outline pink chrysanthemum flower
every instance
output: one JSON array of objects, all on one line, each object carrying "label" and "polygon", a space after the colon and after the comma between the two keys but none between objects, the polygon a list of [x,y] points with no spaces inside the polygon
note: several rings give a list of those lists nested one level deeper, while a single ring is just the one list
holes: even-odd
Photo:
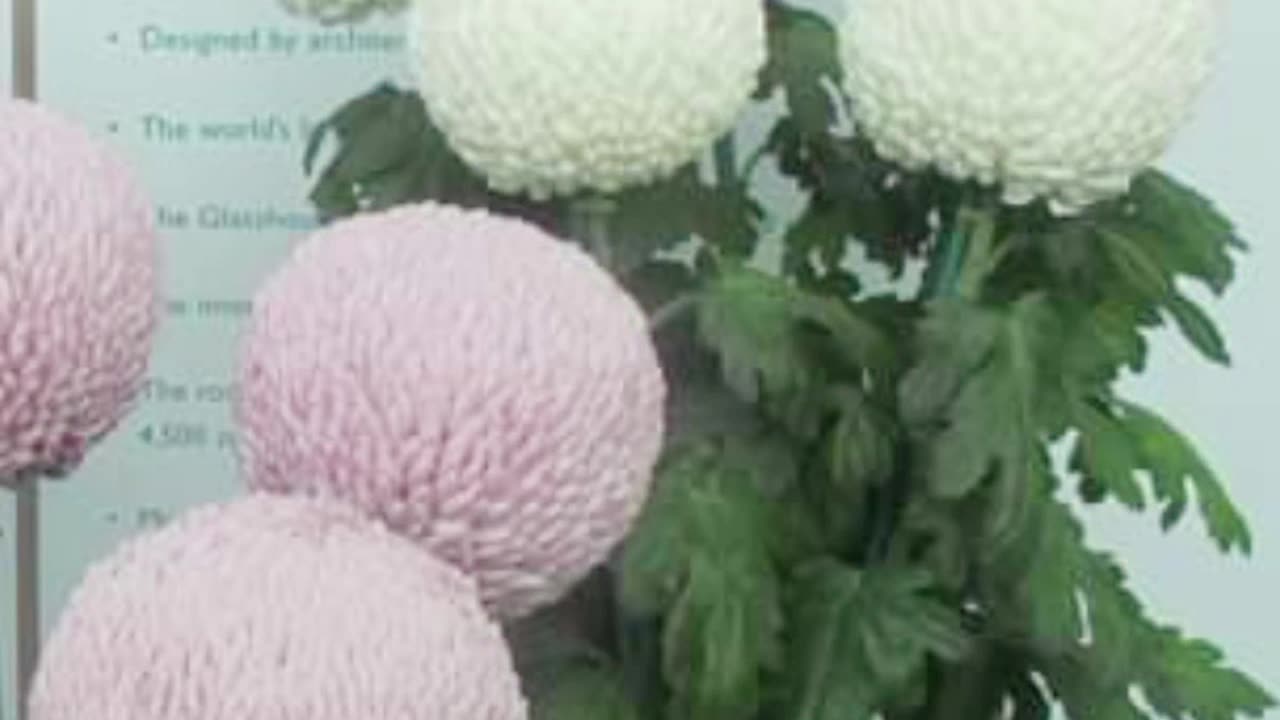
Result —
[{"label": "pink chrysanthemum flower", "polygon": [[517,220],[426,204],[352,219],[320,232],[261,291],[243,354],[238,414],[250,483],[258,489],[339,496],[359,506],[475,576],[488,607],[504,616],[518,616],[556,599],[598,564],[625,535],[646,498],[663,434],[664,382],[643,314],[611,277],[579,250]]},{"label": "pink chrysanthemum flower", "polygon": [[401,720],[405,718],[447,718],[459,720],[523,720],[528,714],[504,639],[484,611],[470,579],[347,506],[310,499],[255,496],[238,502],[194,510],[170,527],[128,543],[112,557],[93,568],[75,594],[46,648],[30,701],[32,720]]},{"label": "pink chrysanthemum flower", "polygon": [[157,315],[157,242],[150,209],[123,163],[78,127],[47,110],[23,101],[0,100],[0,482],[33,473],[61,474],[77,466],[89,446],[116,425],[138,391],[144,375]]}]

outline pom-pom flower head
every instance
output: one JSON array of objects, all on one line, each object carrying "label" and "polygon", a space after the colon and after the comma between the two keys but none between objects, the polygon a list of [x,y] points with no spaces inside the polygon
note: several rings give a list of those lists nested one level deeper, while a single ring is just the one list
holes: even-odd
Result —
[{"label": "pom-pom flower head", "polygon": [[29,474],[61,474],[78,465],[88,447],[116,425],[138,391],[144,374],[157,315],[156,238],[150,209],[123,163],[78,127],[47,110],[24,101],[0,101],[0,482]]},{"label": "pom-pom flower head", "polygon": [[748,101],[766,56],[763,4],[757,0],[443,0],[416,0],[410,16],[410,37],[415,49],[413,60],[427,108],[455,150],[500,192],[528,194],[536,198],[585,190],[608,193],[661,178],[694,160],[732,126]]},{"label": "pom-pom flower head", "polygon": [[354,503],[476,577],[487,606],[505,616],[521,615],[560,597],[622,540],[646,498],[663,433],[664,381],[641,309],[587,255],[520,221],[426,204],[355,218],[323,230],[306,242],[260,293],[242,356],[237,413],[250,485],[267,491],[338,496]]},{"label": "pom-pom flower head", "polygon": [[344,505],[305,499],[259,496],[191,512],[169,527],[131,542],[91,570],[74,595],[44,653],[30,700],[31,720],[353,720],[400,720],[404,718],[456,718],[460,720],[524,720],[527,712],[503,637],[481,607],[471,580]]},{"label": "pom-pom flower head", "polygon": [[1046,197],[1058,212],[1074,212],[1093,202],[1126,192],[1132,178],[1160,157],[1186,119],[1211,69],[1223,0],[860,0],[851,4],[842,39],[843,63],[858,125],[885,157],[913,169],[931,166],[954,179],[1001,185],[1006,203],[1021,204]]},{"label": "pom-pom flower head", "polygon": [[378,13],[393,14],[404,10],[411,0],[280,0],[281,6],[292,14],[327,24],[349,23],[366,19]]}]

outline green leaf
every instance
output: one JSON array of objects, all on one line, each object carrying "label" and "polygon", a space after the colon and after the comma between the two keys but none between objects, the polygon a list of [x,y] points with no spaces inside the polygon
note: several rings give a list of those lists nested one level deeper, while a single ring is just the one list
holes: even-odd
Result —
[{"label": "green leaf", "polygon": [[1121,279],[1139,292],[1142,297],[1164,307],[1190,342],[1209,359],[1223,365],[1230,365],[1230,357],[1226,351],[1226,344],[1212,319],[1198,306],[1177,291],[1175,284],[1176,274],[1187,271],[1184,260],[1177,257],[1175,248],[1164,245],[1168,237],[1138,223],[1124,223],[1102,228],[1100,232],[1102,244]]},{"label": "green leaf", "polygon": [[761,404],[766,411],[800,436],[817,437],[821,418],[832,406],[824,385],[843,376],[858,388],[871,385],[878,377],[882,386],[897,368],[895,345],[876,324],[860,316],[857,306],[842,300],[816,295],[791,286],[783,280],[749,268],[728,267],[717,275],[698,300],[698,326],[701,339],[719,358],[724,381],[744,402]]},{"label": "green leaf", "polygon": [[1189,501],[1188,485],[1194,488],[1200,511],[1210,535],[1223,552],[1239,551],[1246,555],[1252,553],[1252,538],[1246,522],[1231,501],[1216,475],[1189,441],[1160,416],[1133,403],[1122,402],[1123,421],[1137,448],[1142,467],[1150,472],[1157,498],[1166,505],[1162,523],[1168,528],[1180,520]]},{"label": "green leaf", "polygon": [[700,304],[699,319],[700,333],[705,343],[720,356],[725,380],[747,402],[757,402],[765,392],[784,393],[810,384],[814,379],[812,367],[797,339],[794,309],[794,291],[784,281],[757,271],[744,268],[723,272],[707,291]]},{"label": "green leaf", "polygon": [[1079,432],[1073,463],[1074,467],[1086,473],[1087,477],[1098,482],[1122,503],[1133,510],[1142,510],[1145,506],[1145,496],[1135,476],[1139,462],[1132,440],[1123,423],[1091,403],[1077,402],[1074,406],[1074,419]]},{"label": "green leaf", "polygon": [[1073,719],[1147,720],[1150,716],[1134,703],[1134,690],[1139,690],[1161,717],[1195,720],[1233,720],[1239,716],[1257,717],[1274,703],[1261,688],[1243,674],[1223,666],[1221,652],[1201,641],[1183,640],[1180,633],[1150,621],[1137,597],[1128,590],[1124,573],[1111,557],[1091,550],[1084,543],[1084,531],[1069,509],[1052,496],[1053,484],[1043,481],[1036,493],[1035,517],[1016,546],[1005,545],[989,562],[983,575],[983,593],[996,634],[1027,648]]},{"label": "green leaf", "polygon": [[1121,693],[1092,685],[1087,671],[1075,669],[1068,665],[1061,665],[1046,672],[1054,692],[1066,710],[1066,715],[1074,720],[1152,720],[1151,716],[1135,704],[1133,698],[1126,693]]},{"label": "green leaf", "polygon": [[1173,276],[1171,270],[1163,265],[1159,257],[1148,250],[1152,240],[1144,237],[1145,229],[1135,225],[1125,227],[1103,227],[1099,233],[1102,247],[1114,269],[1122,279],[1148,299],[1162,301],[1173,293]]},{"label": "green leaf", "polygon": [[1094,223],[1089,222],[1089,217],[1054,219],[1048,222],[1042,214],[1030,213],[1030,217],[1024,214],[1014,216],[1013,221],[1016,233],[1027,239],[1027,247],[1033,250],[1041,263],[1035,270],[1035,275],[1041,275],[1061,288],[1074,291],[1096,283],[1098,254]]},{"label": "green leaf", "polygon": [[1222,293],[1235,276],[1232,251],[1240,248],[1231,223],[1204,198],[1168,177],[1153,170],[1137,179],[1129,196],[1115,203],[1107,204],[1086,217],[1049,231],[1040,247],[1057,282],[1055,297],[1064,304],[1109,306],[1112,322],[1107,335],[1121,340],[1123,328],[1113,323],[1121,320],[1129,324],[1128,334],[1160,324],[1164,315],[1172,319],[1190,342],[1208,359],[1225,365],[1231,362],[1223,337],[1209,316],[1178,290],[1180,278],[1198,279],[1216,293]]},{"label": "green leaf", "polygon": [[1105,554],[1090,551],[1083,545],[1083,534],[1077,534],[1075,541],[1077,546],[1073,554],[1072,564],[1077,573],[1078,589],[1083,600],[1081,609],[1087,612],[1091,641],[1088,645],[1088,658],[1092,683],[1103,688],[1115,689],[1124,687],[1142,650],[1138,641],[1145,621],[1141,601],[1126,588],[1126,576],[1113,557]]},{"label": "green leaf", "polygon": [[337,149],[319,177],[310,198],[327,220],[364,209],[383,209],[417,197],[426,167],[419,161],[419,140],[429,132],[423,105],[417,96],[383,85],[368,94],[350,102],[316,129],[304,163],[309,171],[313,168],[324,139],[331,133],[337,141]]},{"label": "green leaf", "polygon": [[616,671],[596,665],[582,664],[559,673],[554,684],[549,690],[532,698],[530,720],[641,720],[642,714],[629,697],[620,677]]},{"label": "green leaf", "polygon": [[753,254],[759,233],[761,211],[746,188],[710,186],[700,180],[696,166],[689,166],[667,179],[649,185],[627,190],[615,195],[616,209],[609,218],[611,246],[614,252],[613,263],[615,271],[623,274],[651,259],[656,253],[668,250],[698,235],[729,257],[746,258]]},{"label": "green leaf", "polygon": [[1025,524],[1026,531],[1017,545],[1007,543],[999,547],[990,568],[984,595],[991,605],[994,623],[1011,636],[1024,637],[1026,644],[1043,652],[1059,653],[1074,645],[1085,634],[1084,611],[1079,590],[1081,584],[1083,531],[1069,510],[1051,497],[1043,479],[1032,490],[1033,501],[1030,521]]},{"label": "green leaf", "polygon": [[311,175],[324,143],[330,133],[336,135],[340,141],[348,141],[352,135],[361,131],[371,121],[386,113],[388,108],[401,99],[401,93],[389,84],[380,84],[372,90],[347,102],[328,118],[320,122],[313,130],[305,151],[303,163],[305,172]]},{"label": "green leaf", "polygon": [[777,515],[745,463],[706,444],[676,451],[662,464],[655,494],[626,547],[622,559],[622,604],[628,612],[640,615],[665,614],[663,670],[672,691],[671,710],[676,717],[704,719],[748,717],[761,700],[761,673],[777,661],[781,611],[780,591],[773,556],[789,539],[778,535]]},{"label": "green leaf", "polygon": [[785,93],[791,116],[805,134],[825,134],[835,120],[835,105],[825,82],[831,80],[837,87],[844,74],[837,50],[838,43],[837,34],[831,23],[818,13],[788,6],[781,3],[769,3],[767,7],[769,30],[769,61],[761,76],[762,85],[758,96],[768,98],[779,85]]},{"label": "green leaf", "polygon": [[1145,368],[1149,347],[1140,330],[1141,316],[1131,305],[1118,301],[1105,301],[1085,308],[1074,318],[1063,317],[1069,324],[1065,331],[1064,371],[1087,388],[1104,389],[1119,377],[1119,371],[1126,368],[1134,372],[1140,372]]},{"label": "green leaf", "polygon": [[610,244],[613,254],[612,265],[620,273],[625,274],[652,258],[654,253],[669,249],[689,239],[693,233],[691,216],[696,210],[690,190],[699,184],[696,168],[686,168],[667,180],[623,192],[614,197],[617,203],[616,210],[609,216]]},{"label": "green leaf", "polygon": [[422,100],[416,93],[399,90],[388,85],[380,85],[369,93],[346,104],[316,128],[308,148],[304,164],[310,173],[314,168],[325,139],[336,139],[336,151],[321,172],[311,193],[311,200],[326,220],[365,210],[377,210],[428,198],[467,206],[486,205],[499,208],[511,202],[488,193],[482,180],[450,150],[443,136],[431,123]]},{"label": "green leaf", "polygon": [[1107,557],[1092,552],[1084,543],[1084,530],[1070,509],[1055,497],[1055,488],[1047,467],[1042,468],[1029,493],[1031,500],[1030,517],[1016,541],[987,546],[983,559],[983,570],[980,577],[981,595],[990,610],[992,625],[999,636],[1013,639],[1034,653],[1048,657],[1070,656],[1089,637],[1104,663],[1095,668],[1090,682],[1108,686],[1119,681],[1119,673],[1127,670],[1133,651],[1131,633],[1132,617],[1141,613],[1139,604],[1123,587],[1123,576]]},{"label": "green leaf", "polygon": [[900,391],[900,403],[904,419],[908,424],[919,426],[937,422],[946,408],[954,399],[966,380],[986,362],[994,348],[1002,328],[1001,317],[997,312],[958,300],[940,300],[931,304],[925,317],[918,323],[914,365],[904,378]]},{"label": "green leaf", "polygon": [[903,562],[911,559],[930,571],[940,588],[953,592],[967,591],[971,576],[970,572],[973,565],[971,527],[965,520],[968,513],[953,504],[916,496],[907,506],[902,523],[903,532],[899,533],[893,556]]},{"label": "green leaf", "polygon": [[686,381],[680,384],[677,392],[668,403],[668,441],[674,445],[683,445],[730,436],[754,436],[764,431],[763,421],[755,409],[719,383]]},{"label": "green leaf", "polygon": [[670,716],[694,720],[735,719],[753,716],[762,702],[762,669],[776,665],[778,649],[776,636],[780,623],[777,590],[770,581],[767,586],[749,570],[724,565],[720,559],[700,552],[690,558],[687,583],[667,616],[663,639],[663,672],[673,692],[669,707]]},{"label": "green leaf", "polygon": [[833,484],[847,496],[858,496],[866,493],[871,487],[880,486],[888,481],[894,469],[895,429],[877,408],[871,406],[864,394],[854,388],[845,387],[836,389],[836,401],[842,410],[828,440],[829,463]]},{"label": "green leaf", "polygon": [[788,614],[789,640],[786,669],[788,693],[783,717],[795,720],[871,720],[877,711],[908,689],[931,657],[955,661],[962,659],[972,650],[972,641],[957,613],[929,596],[931,581],[928,574],[916,569],[889,567],[860,571],[833,561],[819,561],[804,569],[797,580]]},{"label": "green leaf", "polygon": [[1164,717],[1173,718],[1189,717],[1198,720],[1234,720],[1239,717],[1261,718],[1270,709],[1276,707],[1276,701],[1261,687],[1246,675],[1223,665],[1223,654],[1218,648],[1205,641],[1185,638],[1177,631],[1169,628],[1152,628],[1145,633],[1137,680],[1151,706]]},{"label": "green leaf", "polygon": [[[818,285],[826,275],[839,269],[849,249],[847,216],[840,207],[827,203],[811,202],[810,206],[786,232],[783,239],[784,255],[784,271],[787,275],[796,276],[808,285]],[[852,288],[850,293],[856,292],[857,288]]]},{"label": "green leaf", "polygon": [[983,372],[967,383],[945,416],[946,428],[936,435],[931,443],[921,448],[925,455],[924,471],[930,493],[945,500],[962,498],[977,490],[988,478],[998,462],[1003,470],[1017,472],[1025,463],[1027,427],[1023,421],[1019,398],[1014,387],[999,370]]},{"label": "green leaf", "polygon": [[1080,546],[1075,562],[1092,626],[1092,642],[1080,644],[1070,652],[1042,658],[1045,675],[1073,718],[1149,719],[1150,715],[1133,701],[1137,690],[1159,717],[1195,720],[1235,720],[1241,717],[1260,717],[1276,703],[1258,684],[1244,674],[1224,665],[1221,651],[1203,640],[1187,639],[1175,629],[1159,625],[1148,618],[1136,597],[1124,586],[1125,575],[1109,557],[1087,551]]},{"label": "green leaf", "polygon": [[420,98],[416,94],[399,93],[379,101],[377,110],[362,114],[362,122],[350,125],[339,153],[330,166],[329,171],[344,178],[357,179],[373,178],[403,164],[411,156],[404,151],[412,146],[427,128],[425,109]]},{"label": "green leaf", "polygon": [[1188,186],[1161,172],[1151,170],[1136,179],[1128,199],[1137,221],[1151,228],[1158,236],[1171,264],[1180,274],[1199,279],[1216,293],[1221,294],[1234,278],[1235,270],[1231,251],[1243,249],[1243,245],[1238,239],[1232,223],[1207,199]]},{"label": "green leaf", "polygon": [[859,314],[857,305],[832,297],[797,290],[793,292],[792,312],[795,318],[810,322],[827,331],[845,360],[854,366],[878,373],[883,377],[887,371],[896,369],[898,362],[897,349],[890,338],[873,322]]},{"label": "green leaf", "polygon": [[927,714],[915,716],[933,720],[992,720],[996,718],[1018,720],[1049,720],[1053,715],[1053,701],[1033,680],[1033,669],[1016,649],[996,642],[981,642],[963,662],[939,663],[931,675],[932,691]]},{"label": "green leaf", "polygon": [[1223,336],[1211,318],[1195,303],[1181,295],[1173,295],[1165,305],[1173,316],[1184,336],[1207,358],[1222,365],[1231,365],[1231,360]]},{"label": "green leaf", "polygon": [[931,319],[924,322],[918,350],[921,363],[906,376],[901,393],[904,417],[912,424],[925,456],[923,471],[931,492],[939,498],[959,498],[975,492],[993,470],[998,470],[996,496],[1004,533],[1017,524],[1022,512],[1023,495],[1039,449],[1037,392],[1042,356],[1049,352],[1054,319],[1043,296],[1033,295],[1022,299],[1006,312],[997,313],[955,299],[930,309]]},{"label": "green leaf", "polygon": [[752,195],[749,187],[735,184],[727,186],[714,186],[700,185],[697,191],[690,194],[692,202],[691,213],[693,231],[719,252],[721,257],[745,261],[755,253],[761,233],[761,223],[765,212]]},{"label": "green leaf", "polygon": [[[518,201],[488,192],[486,181],[469,167],[450,147],[444,135],[429,118],[425,118],[421,133],[405,135],[406,153],[420,168],[422,183],[416,195],[405,200],[433,199],[437,201],[469,207],[485,207],[499,213],[520,214],[530,220],[528,209]],[[416,106],[422,108],[425,117],[425,106],[421,105],[421,99],[415,96]]]}]

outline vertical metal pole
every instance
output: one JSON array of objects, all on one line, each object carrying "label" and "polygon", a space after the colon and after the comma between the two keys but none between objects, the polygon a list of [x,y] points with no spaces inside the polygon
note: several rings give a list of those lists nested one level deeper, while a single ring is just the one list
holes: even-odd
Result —
[{"label": "vertical metal pole", "polygon": [[13,0],[13,21],[12,25],[14,34],[12,46],[13,50],[13,86],[16,96],[29,99],[36,99],[36,35],[37,15],[36,0]]},{"label": "vertical metal pole", "polygon": [[26,702],[38,660],[42,632],[40,614],[39,525],[39,478],[32,476],[21,481],[16,488],[16,521],[15,535],[16,561],[16,598],[17,714],[18,720],[27,720]]},{"label": "vertical metal pole", "polygon": [[[37,475],[19,479],[16,489],[15,549],[16,553],[16,626],[17,720],[28,720],[27,698],[38,660],[42,631],[40,612],[39,527],[39,479]],[[13,86],[16,97],[35,100],[37,92],[37,0],[13,0]]]}]

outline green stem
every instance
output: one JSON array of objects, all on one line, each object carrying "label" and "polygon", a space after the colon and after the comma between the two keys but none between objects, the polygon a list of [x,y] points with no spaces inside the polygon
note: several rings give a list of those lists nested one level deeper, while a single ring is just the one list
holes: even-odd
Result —
[{"label": "green stem", "polygon": [[15,505],[14,561],[16,570],[16,591],[15,616],[18,710],[18,718],[26,718],[25,700],[29,693],[39,657],[42,630],[40,610],[39,525],[39,476],[32,474],[18,476],[13,486]]},{"label": "green stem", "polygon": [[[901,472],[888,479],[875,495],[875,508],[867,554],[869,561],[876,564],[882,564],[889,558],[893,548],[892,544],[905,498],[906,484],[909,477],[909,472]],[[900,460],[899,469],[905,466],[906,461],[901,458],[907,454],[899,451]]]},{"label": "green stem", "polygon": [[942,231],[920,294],[921,300],[949,297],[976,299],[981,293],[982,285],[999,258],[995,246],[998,214],[993,207],[966,205],[958,209],[954,218]]},{"label": "green stem", "polygon": [[974,300],[980,296],[987,277],[993,272],[1001,256],[996,251],[996,237],[998,222],[997,212],[991,208],[981,208],[963,207],[959,212],[958,223],[968,239],[967,253],[961,264],[953,292],[959,297]]},{"label": "green stem", "polygon": [[968,254],[969,240],[959,223],[950,223],[940,232],[937,246],[930,261],[919,296],[922,301],[952,295]]},{"label": "green stem", "polygon": [[664,688],[661,668],[662,644],[661,623],[659,619],[629,616],[620,605],[620,601],[615,599],[615,608],[618,615],[617,633],[622,677],[629,696],[646,717],[656,717],[659,710],[657,702]]},{"label": "green stem", "polygon": [[[998,222],[998,205],[965,205],[961,206],[942,230],[925,276],[919,295],[921,302],[941,298],[960,298],[976,301],[981,294],[984,283],[1002,256],[996,249]],[[868,557],[875,562],[882,562],[888,557],[906,495],[903,475],[881,488],[877,496],[868,549]]]},{"label": "green stem", "polygon": [[739,182],[738,173],[736,140],[732,132],[721,139],[715,144],[713,153],[714,157],[714,164],[717,184],[722,187],[729,187]]}]

